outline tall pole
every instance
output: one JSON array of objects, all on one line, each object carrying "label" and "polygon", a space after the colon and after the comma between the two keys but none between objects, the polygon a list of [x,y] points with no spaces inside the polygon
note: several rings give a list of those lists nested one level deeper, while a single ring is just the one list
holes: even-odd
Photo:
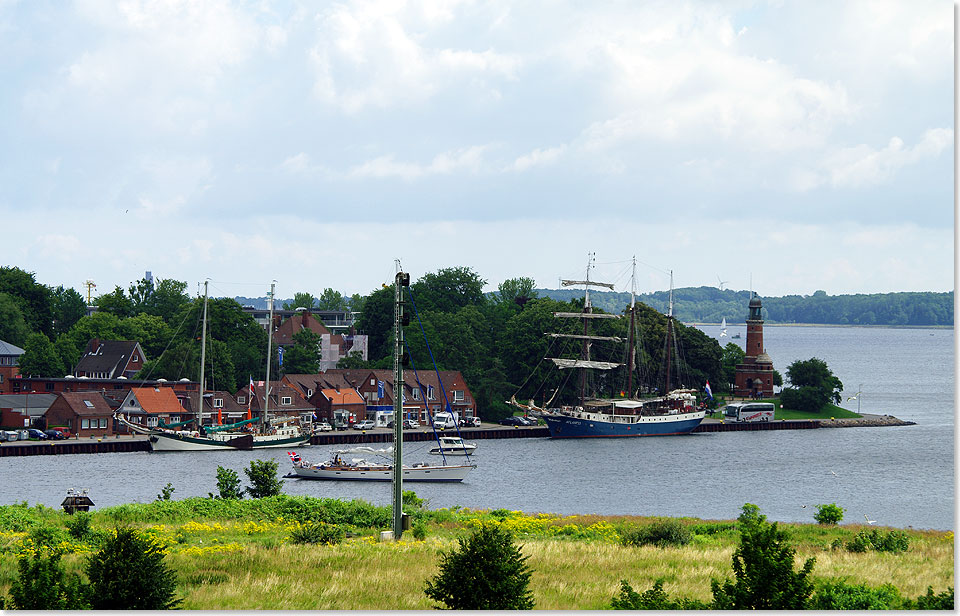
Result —
[{"label": "tall pole", "polygon": [[673,318],[673,273],[670,269],[670,286],[668,310],[667,322],[666,353],[666,378],[664,395],[668,395],[670,391],[671,371],[672,360],[671,355],[673,340],[672,342]]},{"label": "tall pole", "polygon": [[633,379],[634,359],[635,352],[634,348],[635,310],[635,303],[636,281],[635,276],[636,264],[636,260],[634,255],[633,260],[631,283],[630,324],[628,350],[628,370],[627,389],[626,393],[628,398],[632,398],[633,394],[633,387],[632,383]]},{"label": "tall pole", "polygon": [[198,431],[203,423],[203,408],[205,385],[205,358],[207,319],[208,280],[204,280],[204,298],[201,343],[201,359],[200,382],[199,400],[197,412],[198,418]]},{"label": "tall pole", "polygon": [[402,432],[403,424],[403,395],[404,387],[402,358],[404,346],[404,298],[403,291],[404,287],[409,285],[409,274],[404,273],[399,268],[395,278],[395,312],[394,316],[395,336],[393,402],[394,434],[393,489],[392,507],[393,511],[393,535],[395,540],[399,540],[402,535],[402,471],[403,459],[402,452],[403,436]]},{"label": "tall pole", "polygon": [[271,287],[268,299],[269,307],[268,338],[267,359],[265,389],[262,426],[265,430],[269,421],[268,412],[270,388],[270,381],[272,357],[272,337],[274,310],[274,303],[275,281],[271,283]]}]

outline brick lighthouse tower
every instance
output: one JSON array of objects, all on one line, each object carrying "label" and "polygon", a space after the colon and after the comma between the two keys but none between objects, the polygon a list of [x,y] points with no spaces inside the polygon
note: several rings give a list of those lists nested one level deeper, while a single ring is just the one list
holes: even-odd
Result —
[{"label": "brick lighthouse tower", "polygon": [[736,366],[734,396],[769,398],[773,396],[773,367],[771,358],[765,352],[763,342],[763,321],[761,313],[762,304],[760,299],[755,292],[749,303],[749,314],[746,321],[747,326],[746,355],[743,363]]}]

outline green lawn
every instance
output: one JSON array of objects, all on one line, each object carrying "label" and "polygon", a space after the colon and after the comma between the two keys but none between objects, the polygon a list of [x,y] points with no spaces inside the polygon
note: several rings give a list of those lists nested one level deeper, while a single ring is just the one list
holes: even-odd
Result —
[{"label": "green lawn", "polygon": [[[812,413],[781,408],[779,398],[766,399],[758,400],[758,402],[767,402],[775,404],[776,408],[775,415],[775,420],[799,420],[810,419],[829,420],[832,418],[860,418],[861,415],[834,405],[829,405],[823,409],[820,413]],[[719,418],[719,413],[724,405],[724,403],[720,403],[714,416]]]}]

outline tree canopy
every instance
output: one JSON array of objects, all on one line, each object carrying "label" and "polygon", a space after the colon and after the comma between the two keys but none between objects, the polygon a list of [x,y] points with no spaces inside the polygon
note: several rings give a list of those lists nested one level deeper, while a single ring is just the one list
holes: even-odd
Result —
[{"label": "tree canopy", "polygon": [[843,387],[842,382],[832,372],[828,367],[825,361],[817,358],[794,361],[787,369],[786,373],[792,387],[784,389],[781,395],[781,403],[785,408],[810,412],[819,412],[827,405],[831,403],[840,404]]}]

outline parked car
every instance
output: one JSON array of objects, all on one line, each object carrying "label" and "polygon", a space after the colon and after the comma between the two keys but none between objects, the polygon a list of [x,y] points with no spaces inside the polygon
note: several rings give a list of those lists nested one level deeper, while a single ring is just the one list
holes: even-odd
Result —
[{"label": "parked car", "polygon": [[460,424],[461,427],[479,427],[481,424],[479,417],[472,416],[474,417],[469,417],[461,419]]},{"label": "parked car", "polygon": [[514,426],[522,426],[527,425],[522,417],[516,416],[510,416],[501,420],[500,423],[501,425]]},{"label": "parked car", "polygon": [[520,416],[519,418],[523,421],[523,425],[532,426],[538,425],[538,420],[535,418],[527,416]]},{"label": "parked car", "polygon": [[321,421],[314,424],[313,429],[314,432],[321,432],[332,431],[333,427],[329,423],[325,421]]},{"label": "parked car", "polygon": [[411,419],[405,419],[403,422],[403,429],[416,429],[420,427],[419,422]]},{"label": "parked car", "polygon": [[49,429],[44,432],[49,440],[62,440],[66,438],[62,432],[57,430]]},{"label": "parked car", "polygon": [[376,427],[375,421],[368,419],[359,422],[354,425],[352,429],[359,430],[367,430],[372,429]]},{"label": "parked car", "polygon": [[27,430],[30,439],[46,440],[49,438],[42,430],[32,428]]}]

